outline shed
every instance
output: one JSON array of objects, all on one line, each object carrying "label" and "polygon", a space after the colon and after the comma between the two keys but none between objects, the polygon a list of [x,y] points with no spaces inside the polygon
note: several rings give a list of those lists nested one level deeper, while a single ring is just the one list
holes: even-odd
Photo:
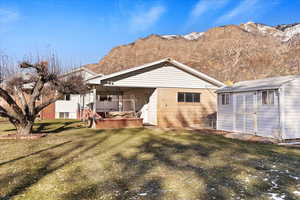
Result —
[{"label": "shed", "polygon": [[243,133],[252,134],[265,137],[270,137],[283,140],[290,139],[296,139],[300,138],[300,75],[292,75],[290,76],[284,76],[238,82],[231,86],[224,86],[216,91],[218,95],[217,129],[227,131],[239,132]]}]

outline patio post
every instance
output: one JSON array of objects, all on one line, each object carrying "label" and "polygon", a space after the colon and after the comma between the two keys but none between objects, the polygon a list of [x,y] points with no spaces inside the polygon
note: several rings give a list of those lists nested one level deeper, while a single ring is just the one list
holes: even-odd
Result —
[{"label": "patio post", "polygon": [[93,112],[96,113],[97,109],[97,101],[96,88],[94,87],[92,91],[93,95]]},{"label": "patio post", "polygon": [[93,120],[92,125],[93,126],[91,127],[96,128],[96,120],[95,122],[96,117],[97,105],[97,100],[96,87],[94,87],[92,91],[93,95],[93,118],[92,122]]}]

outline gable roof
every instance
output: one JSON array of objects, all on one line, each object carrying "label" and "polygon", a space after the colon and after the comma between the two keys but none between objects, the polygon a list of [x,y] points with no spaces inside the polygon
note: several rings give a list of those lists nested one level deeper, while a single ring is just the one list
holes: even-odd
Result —
[{"label": "gable roof", "polygon": [[253,91],[265,89],[277,89],[279,88],[286,83],[294,80],[300,78],[300,75],[292,75],[288,76],[281,76],[255,80],[243,81],[235,83],[233,86],[226,86],[221,88],[216,91],[217,93],[228,92],[238,92]]},{"label": "gable roof", "polygon": [[104,75],[100,74],[88,79],[87,81],[90,81],[96,79],[100,81],[101,81],[119,76],[130,73],[136,71],[148,68],[161,64],[165,63],[169,63],[177,67],[182,70],[187,72],[197,77],[205,80],[215,85],[220,87],[225,85],[223,83],[211,77],[192,68],[177,61],[170,58],[167,58],[160,60],[142,65],[124,70],[114,73],[108,75]]},{"label": "gable roof", "polygon": [[94,76],[99,75],[99,74],[91,70],[84,66],[77,68],[70,71],[64,74],[65,75],[67,75],[75,72],[84,71],[88,73],[89,73]]},{"label": "gable roof", "polygon": [[93,63],[95,64],[86,64],[81,67],[82,68],[83,68],[88,71],[93,73],[94,75],[103,74],[101,68],[101,66],[97,63]]}]

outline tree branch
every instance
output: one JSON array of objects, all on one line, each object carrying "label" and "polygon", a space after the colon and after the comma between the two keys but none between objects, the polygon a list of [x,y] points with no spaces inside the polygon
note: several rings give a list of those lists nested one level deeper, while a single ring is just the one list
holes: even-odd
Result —
[{"label": "tree branch", "polygon": [[51,98],[37,106],[36,105],[35,112],[36,114],[43,110],[45,108],[49,105],[56,102],[57,100],[63,97],[63,94],[61,94],[55,97]]},{"label": "tree branch", "polygon": [[0,105],[0,116],[5,118],[14,119],[16,120],[17,119],[16,116],[14,116],[10,114],[9,113],[5,108]]},{"label": "tree branch", "polygon": [[[0,86],[0,97],[2,97],[13,110],[18,116],[24,116],[24,112],[23,114],[22,110],[17,104],[14,100],[8,93],[8,92],[3,89]],[[19,119],[21,118],[16,118]]]},{"label": "tree branch", "polygon": [[37,98],[41,95],[41,92],[44,87],[45,82],[41,76],[40,78],[36,83],[33,90],[32,91],[31,97],[28,105],[29,109],[29,111],[32,115],[34,112],[34,110]]},{"label": "tree branch", "polygon": [[21,88],[15,87],[15,90],[17,95],[16,95],[20,102],[22,107],[21,108],[24,114],[26,114],[28,111],[28,105],[25,97],[23,92]]}]

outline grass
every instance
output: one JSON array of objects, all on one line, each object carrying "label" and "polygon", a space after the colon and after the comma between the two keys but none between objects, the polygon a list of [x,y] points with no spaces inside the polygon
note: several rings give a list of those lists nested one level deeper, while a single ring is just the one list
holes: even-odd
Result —
[{"label": "grass", "polygon": [[[95,130],[80,127],[79,121],[46,121],[36,124],[35,132],[46,132],[50,134],[46,137],[41,139],[28,141],[12,141],[4,140],[0,141],[0,199],[25,199],[36,200],[45,199],[49,200],[66,199],[153,199],[158,200],[162,199],[179,200],[210,199],[297,199],[300,188],[300,149],[295,149],[266,144],[249,143],[225,138],[221,136],[211,135],[200,132],[176,131],[166,131],[145,129]],[[14,130],[12,126],[8,124],[0,124],[0,135]]]}]

